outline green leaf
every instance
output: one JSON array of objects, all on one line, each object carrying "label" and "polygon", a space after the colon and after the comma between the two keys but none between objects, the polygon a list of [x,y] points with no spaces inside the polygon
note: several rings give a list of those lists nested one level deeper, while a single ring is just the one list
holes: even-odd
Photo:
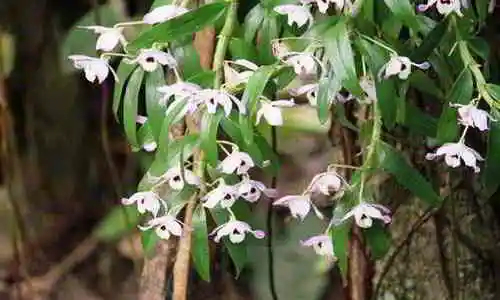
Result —
[{"label": "green leaf", "polygon": [[137,139],[137,130],[136,119],[137,115],[139,98],[139,94],[142,83],[144,72],[142,68],[136,68],[131,75],[126,88],[123,103],[123,123],[126,135],[128,140],[132,147],[137,149],[139,147]]},{"label": "green leaf", "polygon": [[174,98],[174,99],[168,106],[163,119],[163,123],[161,128],[160,135],[157,152],[166,152],[169,145],[170,141],[169,135],[171,126],[182,120],[185,114],[187,107],[187,103],[184,99],[180,98]]},{"label": "green leaf", "polygon": [[224,13],[227,6],[227,2],[215,2],[217,3],[208,4],[162,23],[154,26],[150,29],[142,33],[133,41],[127,45],[127,50],[130,52],[136,52],[142,48],[150,48],[155,44],[160,44],[175,41],[201,30],[202,29],[207,26],[215,23]]},{"label": "green leaf", "polygon": [[423,41],[419,47],[412,51],[409,57],[412,61],[419,62],[426,60],[432,53],[436,48],[438,48],[441,42],[447,35],[448,22],[448,18],[446,18],[436,26],[432,30],[428,35],[426,35]]},{"label": "green leaf", "polygon": [[396,17],[404,24],[416,31],[419,31],[420,27],[415,14],[415,7],[411,4],[409,0],[383,0],[387,6]]},{"label": "green leaf", "polygon": [[330,117],[330,106],[335,96],[341,89],[341,83],[335,74],[332,67],[327,77],[320,80],[318,84],[317,103],[317,109],[318,117],[321,123],[324,124],[327,122]]},{"label": "green leaf", "polygon": [[259,3],[251,9],[245,17],[243,28],[244,28],[244,41],[248,44],[254,44],[254,41],[256,34],[264,19],[264,14],[265,12],[263,8]]},{"label": "green leaf", "polygon": [[163,96],[157,89],[158,87],[162,86],[166,84],[165,77],[163,72],[160,68],[152,72],[146,74],[145,87],[145,97],[146,107],[148,119],[148,123],[154,138],[157,142],[159,140],[166,108],[159,103]]},{"label": "green leaf", "polygon": [[211,166],[215,167],[218,162],[218,153],[217,136],[218,132],[219,124],[224,115],[222,111],[219,111],[215,114],[205,113],[202,118],[201,125],[201,148],[203,149],[206,161]]},{"label": "green leaf", "polygon": [[337,23],[334,27],[325,33],[325,54],[331,65],[335,67],[336,77],[341,81],[342,85],[352,93],[357,96],[363,95],[356,72],[354,57],[354,53],[351,47],[351,43],[347,23],[347,19],[343,19]]},{"label": "green leaf", "polygon": [[[487,154],[485,162],[485,169],[482,173],[482,180],[484,187],[484,192],[489,196],[493,195],[496,191],[500,185],[500,167],[500,124],[497,120],[497,122],[490,122],[490,128],[488,138],[488,147]],[[492,108],[490,112],[493,118],[500,121],[500,114],[498,110]]]},{"label": "green leaf", "polygon": [[137,66],[132,64],[128,64],[122,61],[121,61],[118,67],[117,71],[117,75],[119,79],[118,81],[115,81],[113,95],[113,103],[112,108],[114,115],[117,120],[119,119],[118,114],[120,106],[125,85],[129,77]]},{"label": "green leaf", "polygon": [[436,119],[425,113],[412,103],[408,102],[406,106],[405,112],[406,112],[404,125],[410,128],[414,132],[425,136],[432,137],[436,137],[438,123]]},{"label": "green leaf", "polygon": [[263,93],[266,86],[271,77],[278,67],[271,65],[267,66],[263,66],[256,70],[253,74],[249,79],[247,83],[246,87],[241,100],[242,104],[247,108],[248,112],[248,116],[240,116],[240,125],[242,128],[242,133],[246,143],[251,143],[253,138],[253,126],[251,123],[251,117],[256,110],[257,103],[259,98]]},{"label": "green leaf", "polygon": [[194,265],[198,273],[202,279],[206,281],[210,281],[210,255],[208,241],[207,221],[206,216],[205,210],[202,205],[198,205],[195,209],[193,215],[192,223],[193,229],[193,233],[192,256]]},{"label": "green leaf", "polygon": [[337,259],[337,264],[342,274],[343,278],[347,278],[348,264],[349,240],[349,236],[351,228],[351,222],[344,222],[339,225],[333,227],[330,231],[330,235],[332,239],[334,247],[334,252]]},{"label": "green leaf", "polygon": [[188,82],[196,84],[204,88],[212,88],[215,76],[215,72],[213,71],[204,71],[186,79],[186,82]]},{"label": "green leaf", "polygon": [[272,14],[266,14],[262,23],[259,33],[259,39],[257,45],[258,50],[260,59],[259,59],[262,63],[266,64],[270,64],[276,61],[272,51],[272,40],[279,37],[280,26],[276,17]]},{"label": "green leaf", "polygon": [[500,103],[500,85],[491,84],[487,84],[486,83],[485,88],[490,96],[495,100]]},{"label": "green leaf", "polygon": [[423,177],[421,173],[414,169],[399,152],[391,146],[382,142],[378,143],[379,166],[385,171],[393,175],[396,181],[430,206],[437,206],[441,204],[442,200],[434,190],[431,184]]},{"label": "green leaf", "polygon": [[141,217],[135,205],[127,206],[121,206],[114,207],[96,227],[93,233],[94,236],[101,241],[115,241],[131,230],[135,228],[139,222]]},{"label": "green leaf", "polygon": [[389,233],[383,227],[380,223],[376,222],[371,227],[362,231],[366,239],[367,243],[370,248],[372,256],[375,260],[381,259],[386,255],[389,250],[391,246],[391,239]]},{"label": "green leaf", "polygon": [[409,79],[411,86],[415,88],[421,92],[426,94],[431,95],[441,100],[444,100],[444,94],[442,90],[436,85],[436,81],[428,77],[426,73],[425,73],[420,70],[415,70],[411,75]]},{"label": "green leaf", "polygon": [[244,40],[239,38],[232,38],[229,43],[229,50],[231,54],[231,56],[233,60],[238,59],[245,59],[251,61],[255,61],[259,58],[258,57],[257,51],[253,43],[251,44],[250,44]]},{"label": "green leaf", "polygon": [[173,53],[180,66],[179,69],[182,70],[182,74],[184,78],[189,78],[195,76],[204,71],[200,64],[200,57],[198,51],[194,47],[190,38],[189,42],[178,47],[172,46],[176,48],[174,48]]},{"label": "green leaf", "polygon": [[[229,255],[235,266],[236,272],[236,278],[240,274],[247,262],[247,249],[244,242],[239,244],[234,244],[229,241],[224,237],[223,241]],[[212,209],[210,211],[213,218],[217,226],[221,225],[225,223],[229,220],[229,215],[226,210],[218,209]]]},{"label": "green leaf", "polygon": [[485,39],[479,37],[475,37],[468,40],[468,44],[470,49],[475,53],[480,56],[480,58],[486,61],[489,59],[490,53],[490,47],[488,43]]},{"label": "green leaf", "polygon": [[[468,104],[471,101],[474,89],[474,85],[472,75],[468,68],[465,67],[453,85],[450,92],[447,96],[448,103]],[[457,109],[446,105],[439,119],[437,137],[440,143],[450,142],[456,140],[459,131],[456,113]]]}]

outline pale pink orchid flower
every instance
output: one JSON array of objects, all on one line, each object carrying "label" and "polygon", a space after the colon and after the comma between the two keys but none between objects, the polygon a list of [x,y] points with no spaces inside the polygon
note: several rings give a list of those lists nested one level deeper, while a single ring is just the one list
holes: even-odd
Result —
[{"label": "pale pink orchid flower", "polygon": [[429,68],[430,64],[427,62],[420,63],[420,64],[412,62],[408,57],[402,56],[392,55],[389,61],[383,66],[379,72],[379,77],[383,76],[386,79],[394,75],[398,75],[399,78],[404,80],[408,78],[411,72],[412,66],[419,68],[424,70]]},{"label": "pale pink orchid flower", "polygon": [[460,0],[428,0],[426,4],[420,4],[416,7],[419,12],[423,12],[435,5],[437,10],[440,14],[445,15],[445,16],[453,12],[455,12],[458,16],[462,17],[464,15],[461,11],[461,4]]},{"label": "pale pink orchid flower", "polygon": [[318,255],[330,257],[335,257],[333,244],[331,239],[330,236],[326,235],[316,235],[318,236],[313,236],[305,240],[301,241],[301,245],[304,246],[308,247],[312,247]]},{"label": "pale pink orchid flower", "polygon": [[155,218],[147,222],[146,226],[138,226],[140,230],[144,231],[150,229],[154,227],[155,229],[155,233],[162,239],[167,240],[173,235],[178,237],[182,236],[182,229],[181,222],[174,217],[169,215],[166,215],[161,217]]},{"label": "pale pink orchid flower", "polygon": [[165,5],[154,8],[151,12],[144,15],[143,20],[144,23],[152,25],[159,23],[162,23],[173,18],[181,15],[189,11],[189,10],[183,7],[174,5]]},{"label": "pale pink orchid flower", "polygon": [[446,143],[440,147],[433,153],[426,153],[426,160],[433,160],[441,156],[444,156],[446,164],[451,167],[455,168],[461,165],[462,160],[466,166],[473,168],[475,173],[480,172],[480,168],[477,166],[477,162],[484,160],[478,152],[471,148],[467,146],[462,142],[456,143]]},{"label": "pale pink orchid flower", "polygon": [[260,239],[264,238],[266,234],[261,230],[252,230],[251,226],[248,223],[232,219],[231,220],[215,228],[210,234],[210,236],[215,235],[214,240],[215,242],[219,243],[222,238],[227,236],[231,242],[237,244],[242,242],[245,238],[247,233],[252,234],[255,238]]},{"label": "pale pink orchid flower", "polygon": [[226,174],[231,174],[235,173],[238,175],[246,174],[251,168],[255,166],[253,160],[249,154],[245,152],[242,152],[236,149],[232,149],[234,150],[222,160],[218,166],[217,169]]},{"label": "pale pink orchid flower", "polygon": [[368,228],[372,227],[373,223],[373,219],[377,219],[382,221],[386,224],[390,223],[392,219],[390,215],[390,210],[384,206],[379,204],[369,203],[364,202],[359,204],[353,208],[342,218],[341,223],[352,217],[354,217],[356,225],[362,228]]},{"label": "pale pink orchid flower", "polygon": [[83,55],[70,55],[68,58],[72,61],[75,68],[83,70],[86,78],[89,82],[94,83],[96,82],[100,84],[105,80],[110,71],[114,77],[115,81],[118,81],[118,76],[108,63],[108,59],[91,57]]},{"label": "pale pink orchid flower", "polygon": [[162,200],[158,194],[152,191],[147,191],[143,192],[137,192],[128,198],[122,198],[120,202],[124,205],[131,205],[136,203],[138,212],[143,215],[146,212],[151,212],[155,218],[156,217],[161,207]]},{"label": "pale pink orchid flower", "polygon": [[292,98],[289,100],[279,100],[273,101],[261,100],[259,109],[256,114],[256,125],[258,125],[263,117],[269,125],[274,126],[279,126],[283,125],[283,118],[281,109],[284,107],[293,107],[295,104]]},{"label": "pale pink orchid flower", "polygon": [[303,26],[308,22],[310,27],[313,22],[313,17],[311,13],[307,7],[302,5],[287,4],[283,5],[275,6],[274,10],[276,13],[287,16],[288,20],[287,22],[290,27],[295,23],[299,28]]},{"label": "pale pink orchid flower", "polygon": [[96,50],[111,51],[120,43],[125,46],[127,43],[123,34],[123,27],[116,27],[94,26],[79,26],[79,28],[90,30],[99,35],[96,44]]},{"label": "pale pink orchid flower", "polygon": [[231,185],[227,185],[223,179],[219,179],[219,185],[204,196],[201,200],[203,202],[203,206],[210,209],[215,208],[219,203],[221,208],[230,208],[235,202],[238,195],[238,187]]},{"label": "pale pink orchid flower", "polygon": [[475,105],[471,104],[466,105],[458,104],[450,104],[451,107],[458,107],[459,122],[464,125],[477,128],[481,131],[485,131],[489,129],[488,119],[495,121],[490,114],[484,110],[478,109]]},{"label": "pale pink orchid flower", "polygon": [[324,217],[319,210],[312,202],[309,194],[304,194],[300,195],[288,195],[281,198],[273,202],[273,205],[278,206],[284,206],[288,207],[292,216],[293,217],[303,221],[308,214],[312,207],[314,211],[318,218],[322,219]]}]

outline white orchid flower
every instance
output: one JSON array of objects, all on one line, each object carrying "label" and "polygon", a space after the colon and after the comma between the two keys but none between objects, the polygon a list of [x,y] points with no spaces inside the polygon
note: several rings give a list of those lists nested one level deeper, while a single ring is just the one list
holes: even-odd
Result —
[{"label": "white orchid flower", "polygon": [[[258,68],[258,66],[252,62],[244,59],[238,59],[234,61],[224,61],[224,72],[225,80],[226,84],[229,84],[235,86],[247,82],[248,80]],[[244,70],[239,72],[234,68],[231,65],[239,66],[244,68]]]},{"label": "white orchid flower", "polygon": [[341,191],[343,187],[347,185],[346,180],[334,170],[327,170],[329,171],[315,175],[311,181],[310,186],[310,191],[313,193],[320,193],[328,196],[334,193]]},{"label": "white orchid flower", "polygon": [[354,217],[356,223],[359,227],[364,228],[370,228],[373,224],[373,219],[381,220],[386,224],[390,223],[392,219],[390,216],[390,210],[382,205],[364,202],[359,204],[353,208],[342,218],[341,223],[350,218]]},{"label": "white orchid flower", "polygon": [[433,160],[441,156],[445,156],[445,162],[449,167],[455,168],[461,165],[461,159],[465,164],[465,165],[474,169],[475,173],[480,172],[480,168],[477,165],[477,161],[482,161],[484,160],[478,152],[471,148],[467,146],[462,142],[456,143],[446,143],[437,149],[435,153],[430,153],[426,154],[426,160]]},{"label": "white orchid flower", "polygon": [[312,207],[314,211],[318,218],[322,219],[324,217],[314,204],[312,204],[309,193],[303,195],[288,195],[281,198],[273,202],[273,205],[281,206],[285,206],[289,208],[292,217],[297,218],[302,221],[307,215]]},{"label": "white orchid flower", "polygon": [[258,201],[263,192],[267,197],[272,198],[276,197],[276,189],[268,189],[262,182],[249,179],[246,177],[237,185],[238,189],[238,195],[244,199],[249,202],[254,202]]},{"label": "white orchid flower", "polygon": [[288,20],[287,22],[289,26],[293,26],[294,22],[300,28],[309,22],[309,26],[311,26],[313,22],[313,17],[309,10],[306,6],[300,5],[287,4],[283,5],[275,6],[274,11],[282,15],[287,15]]},{"label": "white orchid flower", "polygon": [[96,44],[96,50],[111,51],[115,48],[118,43],[125,45],[127,43],[123,34],[123,27],[115,27],[93,26],[80,26],[79,28],[91,30],[95,33],[99,35]]},{"label": "white orchid flower", "polygon": [[318,255],[331,257],[335,257],[333,244],[331,238],[327,235],[318,235],[309,238],[300,242],[302,246],[312,247]]},{"label": "white orchid flower", "polygon": [[425,4],[421,4],[417,6],[417,10],[420,12],[426,11],[427,10],[431,7],[435,5],[439,13],[446,16],[447,15],[453,12],[455,12],[458,16],[462,17],[463,15],[461,11],[461,4],[460,0],[427,0],[429,1]]},{"label": "white orchid flower", "polygon": [[237,186],[227,185],[223,179],[221,179],[218,186],[214,189],[205,195],[201,200],[203,202],[203,206],[211,209],[215,207],[219,203],[222,208],[230,208],[235,202],[238,195],[238,190]]},{"label": "white orchid flower", "polygon": [[181,169],[180,165],[169,169],[161,176],[163,180],[168,181],[169,186],[174,190],[182,190],[187,182],[188,185],[198,186],[201,184],[200,178],[194,174],[191,170],[184,168],[184,176],[182,176]]},{"label": "white orchid flower", "polygon": [[279,126],[283,125],[283,118],[281,108],[284,107],[291,107],[295,105],[293,98],[289,100],[281,100],[273,101],[261,100],[259,109],[256,114],[256,125],[259,124],[262,117],[266,120],[269,125],[274,126]]},{"label": "white orchid flower", "polygon": [[68,58],[72,61],[75,68],[83,70],[86,78],[89,82],[94,83],[96,80],[100,84],[105,80],[110,72],[112,73],[116,81],[118,81],[118,77],[114,71],[109,64],[107,59],[91,57],[83,55],[70,55]]},{"label": "white orchid flower", "polygon": [[167,105],[169,99],[173,96],[180,99],[184,99],[194,105],[194,110],[193,108],[188,112],[192,113],[197,106],[196,99],[197,93],[203,89],[194,83],[180,81],[173,84],[161,86],[157,88],[157,91],[163,94],[163,97],[159,100],[159,104],[163,106]]},{"label": "white orchid flower", "polygon": [[169,215],[166,215],[161,217],[155,218],[147,222],[146,226],[138,226],[140,230],[145,231],[155,227],[155,231],[158,236],[162,239],[167,240],[169,239],[171,235],[182,236],[182,229],[181,222],[174,217]]},{"label": "white orchid flower", "polygon": [[459,122],[464,125],[478,128],[481,131],[489,130],[488,119],[494,120],[490,114],[484,110],[478,109],[475,105],[471,104],[466,105],[458,104],[450,104],[451,107],[458,107]]},{"label": "white orchid flower", "polygon": [[164,5],[158,7],[154,9],[150,12],[144,15],[143,20],[144,23],[153,25],[159,23],[161,23],[178,16],[183,14],[189,11],[189,10],[183,7],[174,5]]},{"label": "white orchid flower", "polygon": [[366,96],[364,100],[369,103],[376,102],[377,100],[376,90],[375,83],[371,78],[364,76],[365,77],[361,77],[359,84],[365,93],[367,97]]},{"label": "white orchid flower", "polygon": [[232,219],[226,223],[219,226],[214,229],[210,234],[211,236],[215,235],[214,241],[218,243],[223,237],[228,236],[230,241],[233,243],[241,243],[245,238],[247,233],[251,233],[255,238],[260,239],[264,238],[266,234],[260,230],[252,230],[251,226],[248,223]]},{"label": "white orchid flower", "polygon": [[156,49],[139,49],[139,55],[135,59],[131,60],[125,60],[123,61],[130,64],[134,63],[138,63],[146,72],[152,72],[156,70],[160,65],[167,65],[171,68],[177,67],[177,63],[173,56],[169,53],[164,52]]},{"label": "white orchid flower", "polygon": [[422,69],[427,69],[431,66],[428,62],[424,62],[419,64],[413,62],[407,57],[402,56],[392,55],[390,59],[382,68],[379,73],[379,78],[383,72],[385,80],[386,79],[394,75],[398,75],[399,78],[404,80],[408,78],[411,72],[412,65]]},{"label": "white orchid flower", "polygon": [[145,192],[138,192],[134,193],[131,197],[127,198],[122,198],[120,202],[124,205],[131,205],[135,203],[137,204],[137,209],[140,214],[143,214],[148,211],[152,213],[155,218],[160,210],[162,200],[158,194],[154,192],[150,191]]},{"label": "white orchid flower", "polygon": [[344,6],[345,2],[345,0],[301,0],[301,3],[306,4],[312,3],[316,3],[320,12],[324,14],[326,13],[330,5],[331,4],[335,4],[338,10],[342,10]]},{"label": "white orchid flower", "polygon": [[290,95],[295,97],[298,96],[305,94],[311,106],[317,106],[317,99],[316,99],[318,91],[319,85],[318,83],[310,83],[312,84],[308,84],[295,88],[289,89],[289,91]]},{"label": "white orchid flower", "polygon": [[249,154],[245,152],[241,152],[233,148],[233,152],[226,156],[222,162],[218,165],[217,169],[226,174],[231,174],[235,173],[238,175],[240,175],[248,173],[249,169],[255,166],[255,164]]},{"label": "white orchid flower", "polygon": [[234,96],[223,90],[209,89],[205,89],[198,92],[196,97],[199,102],[205,103],[208,113],[215,114],[217,110],[218,105],[222,106],[225,114],[227,117],[231,113],[233,102],[237,105],[240,114],[246,114],[246,109],[239,99]]},{"label": "white orchid flower", "polygon": [[286,64],[291,66],[294,68],[294,72],[300,77],[310,76],[316,74],[317,70],[317,65],[318,63],[315,58],[311,53],[301,52],[288,52],[283,59]]}]

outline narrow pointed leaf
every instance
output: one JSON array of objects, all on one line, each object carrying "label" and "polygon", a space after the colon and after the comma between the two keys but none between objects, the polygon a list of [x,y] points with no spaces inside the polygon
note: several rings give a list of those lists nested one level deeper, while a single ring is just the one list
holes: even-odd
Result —
[{"label": "narrow pointed leaf", "polygon": [[200,132],[201,140],[201,148],[203,149],[206,161],[211,166],[216,167],[218,160],[218,152],[217,137],[220,120],[225,117],[222,111],[219,111],[215,114],[205,113],[202,118],[201,125],[201,134]]},{"label": "narrow pointed leaf", "polygon": [[389,250],[391,246],[391,239],[388,231],[384,229],[380,222],[374,222],[373,226],[363,231],[363,234],[365,237],[373,258],[376,260],[383,258]]},{"label": "narrow pointed leaf", "polygon": [[[500,123],[498,122],[490,122],[490,128],[488,138],[488,147],[484,171],[482,171],[482,179],[485,189],[485,193],[489,196],[493,194],[497,190],[500,185],[500,167]],[[500,120],[500,114],[497,109],[492,109],[490,113],[497,120]]]},{"label": "narrow pointed leaf", "polygon": [[115,117],[118,122],[118,118],[119,120],[118,114],[122,100],[122,97],[124,92],[124,88],[128,80],[130,75],[134,70],[137,66],[130,64],[124,63],[126,62],[121,61],[117,69],[117,73],[119,80],[115,81],[113,95],[113,100],[112,109]]},{"label": "narrow pointed leaf", "polygon": [[193,229],[193,235],[192,256],[194,265],[198,273],[202,279],[206,281],[210,281],[210,255],[208,241],[207,221],[206,216],[205,210],[202,205],[198,205],[195,209],[193,215],[192,223]]},{"label": "narrow pointed leaf", "polygon": [[127,50],[130,52],[135,52],[142,48],[151,48],[156,43],[166,43],[179,40],[184,37],[199,31],[207,26],[215,23],[224,13],[227,6],[227,2],[215,2],[217,3],[208,4],[162,23],[154,26],[141,34],[133,41],[127,45]]},{"label": "narrow pointed leaf", "polygon": [[378,144],[379,166],[385,171],[391,174],[398,183],[407,189],[427,204],[431,206],[437,206],[441,204],[442,200],[434,190],[431,184],[424,178],[422,174],[412,167],[400,153],[391,146],[380,141]]},{"label": "narrow pointed leaf", "polygon": [[158,141],[160,136],[163,121],[165,114],[166,107],[162,107],[159,102],[162,97],[162,94],[158,92],[157,88],[165,84],[165,79],[163,71],[164,70],[158,69],[156,71],[146,74],[145,86],[146,108],[148,118],[148,122],[149,126],[156,141]]},{"label": "narrow pointed leaf", "polygon": [[127,84],[123,102],[123,122],[125,133],[130,144],[136,151],[138,147],[136,119],[137,115],[139,99],[139,94],[142,82],[144,76],[144,72],[142,68],[136,68],[133,72]]}]

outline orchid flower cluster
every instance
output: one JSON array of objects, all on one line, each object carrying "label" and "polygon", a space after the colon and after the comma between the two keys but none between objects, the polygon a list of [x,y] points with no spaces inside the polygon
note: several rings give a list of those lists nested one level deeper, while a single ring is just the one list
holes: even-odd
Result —
[{"label": "orchid flower cluster", "polygon": [[[311,38],[293,37],[289,39],[307,40],[312,41],[303,51],[292,50],[284,41],[288,38],[277,38],[272,41],[272,51],[279,65],[290,67],[301,85],[286,90],[292,99],[270,99],[262,95],[258,95],[256,113],[252,112],[248,104],[238,98],[232,87],[246,85],[260,66],[246,59],[226,60],[223,65],[224,84],[216,88],[204,88],[194,83],[183,80],[176,57],[162,44],[139,50],[133,55],[126,51],[127,41],[124,35],[124,27],[144,24],[155,25],[186,14],[190,10],[176,5],[164,5],[154,9],[137,22],[119,23],[112,27],[94,26],[82,27],[97,34],[96,50],[103,51],[99,58],[80,55],[68,56],[76,68],[83,70],[86,79],[91,82],[103,83],[111,72],[116,82],[120,79],[109,62],[112,57],[123,57],[122,62],[137,65],[146,72],[166,68],[173,73],[175,79],[155,89],[161,96],[158,104],[168,113],[173,106],[182,108],[175,118],[181,118],[195,114],[215,114],[220,111],[226,119],[234,112],[241,116],[255,119],[255,126],[265,121],[269,126],[282,126],[285,122],[282,111],[297,105],[293,97],[306,96],[310,106],[318,106],[319,81],[326,78],[327,68],[336,69],[331,64],[327,66],[317,50],[323,48],[321,43]],[[277,199],[277,191],[250,177],[250,170],[256,166],[254,159],[231,141],[217,140],[217,144],[226,155],[215,167],[218,178],[211,183],[205,182],[204,170],[196,172],[197,162],[193,162],[186,157],[172,165],[161,175],[150,178],[153,184],[149,190],[137,192],[130,197],[122,199],[122,205],[136,205],[138,213],[151,215],[144,226],[138,226],[143,231],[153,229],[160,238],[168,239],[172,236],[182,236],[184,230],[193,230],[176,218],[177,207],[163,199],[159,190],[165,186],[173,193],[182,191],[188,186],[196,190],[202,206],[210,210],[226,210],[230,219],[215,228],[210,234],[217,243],[226,236],[231,243],[241,243],[249,234],[260,240],[266,235],[263,231],[254,229],[247,223],[237,218],[232,209],[236,201],[256,202],[264,196],[272,201],[272,205],[288,207],[293,218],[303,221],[312,210],[318,218],[323,219],[323,215],[314,203],[314,198],[321,195],[336,199],[341,198],[345,191],[352,188],[342,176],[330,165],[326,171],[316,175],[301,194],[284,196]],[[365,40],[373,43],[389,52],[389,58],[372,78],[364,72],[358,83],[364,93],[363,97],[349,94],[344,97],[339,91],[328,99],[330,105],[356,100],[361,104],[377,102],[376,82],[396,78],[408,80],[413,68],[424,70],[431,68],[430,62],[415,62],[375,39],[362,35]],[[454,103],[450,106],[458,108],[459,121],[465,128],[459,142],[445,144],[425,157],[430,160],[444,155],[446,164],[452,167],[459,167],[462,161],[476,172],[480,170],[476,162],[484,159],[475,151],[464,144],[467,129],[474,127],[482,131],[488,130],[488,121],[493,119],[487,112],[477,107],[479,98],[466,105]],[[391,223],[391,211],[382,205],[365,201],[361,192],[359,202],[342,216],[332,218],[324,232],[300,242],[305,246],[312,247],[320,255],[334,258],[334,242],[328,234],[333,227],[352,219],[359,228],[371,228],[377,219],[385,224]],[[277,14],[286,16],[288,25],[300,28],[313,25],[314,19],[310,8],[316,8],[322,14],[326,14],[331,8],[342,14],[356,14],[358,0],[353,3],[349,0],[302,0],[296,4],[279,5],[273,9]],[[460,0],[430,0],[425,4],[419,5],[416,10],[425,11],[434,6],[440,14],[447,15],[451,13],[462,16]],[[143,142],[142,148],[148,152],[156,152],[158,145],[154,139]],[[136,122],[144,125],[149,121],[146,116],[137,116]],[[125,53],[110,52],[121,45]]]}]

